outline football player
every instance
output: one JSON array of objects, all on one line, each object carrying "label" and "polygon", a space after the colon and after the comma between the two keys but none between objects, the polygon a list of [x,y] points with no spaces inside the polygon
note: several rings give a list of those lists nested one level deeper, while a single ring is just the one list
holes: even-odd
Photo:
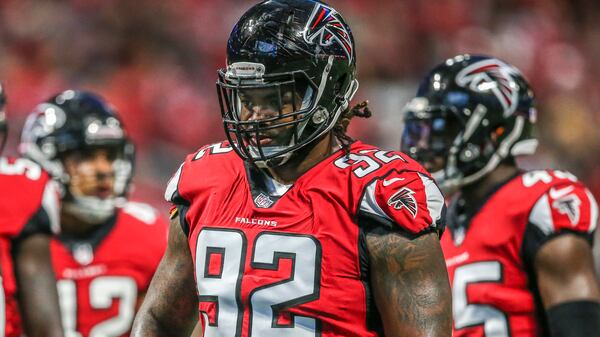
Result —
[{"label": "football player", "polygon": [[425,164],[447,196],[456,191],[449,203],[447,217],[448,231],[441,240],[450,277],[453,295],[454,336],[522,337],[545,336],[597,336],[600,331],[600,287],[594,272],[591,244],[598,217],[598,207],[589,190],[570,173],[552,169],[529,171],[520,170],[515,163],[515,156],[533,154],[538,143],[531,133],[536,117],[534,94],[521,72],[511,65],[491,57],[462,55],[447,60],[433,69],[422,82],[415,97],[407,104],[405,126],[402,138],[402,150]]},{"label": "football player", "polygon": [[[59,195],[57,186],[41,168],[30,160],[19,158],[0,157],[0,233],[0,337],[20,337],[24,331],[29,337],[63,336],[60,315],[55,276],[51,266],[49,250],[51,234],[59,229]],[[7,130],[5,111],[6,96],[0,85],[0,152],[4,146]]]},{"label": "football player", "polygon": [[51,244],[52,263],[58,279],[58,287],[65,337],[113,337],[128,336],[135,313],[166,247],[167,223],[153,208],[145,204],[126,202],[125,198],[132,175],[133,163],[133,148],[123,127],[121,119],[111,107],[98,96],[88,92],[67,90],[38,105],[28,118],[23,131],[20,149],[24,155],[36,161],[46,168],[62,186],[61,233]]},{"label": "football player", "polygon": [[402,153],[382,150],[352,139],[344,133],[353,115],[368,117],[366,102],[350,108],[349,104],[357,89],[355,47],[351,32],[340,13],[321,2],[308,0],[272,0],[260,3],[248,10],[234,27],[227,44],[227,67],[218,71],[218,93],[227,141],[203,147],[186,159],[168,185],[165,196],[173,205],[169,246],[134,325],[133,336],[187,336],[197,312],[205,336],[451,336],[450,291],[438,236],[442,230],[443,197],[428,173]]}]

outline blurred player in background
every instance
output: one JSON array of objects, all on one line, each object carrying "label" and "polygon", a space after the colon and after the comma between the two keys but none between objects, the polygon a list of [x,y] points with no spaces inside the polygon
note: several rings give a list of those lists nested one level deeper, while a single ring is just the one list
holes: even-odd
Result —
[{"label": "blurred player in background", "polygon": [[[41,167],[27,159],[0,157],[0,284],[0,337],[20,337],[24,332],[30,337],[63,336],[61,325],[58,298],[55,284],[56,280],[51,265],[49,250],[51,234],[59,229],[59,188]],[[0,84],[0,154],[6,141],[7,125],[5,110],[6,96]]]},{"label": "blurred player in background", "polygon": [[454,336],[521,337],[546,336],[597,336],[600,331],[600,288],[594,272],[591,244],[598,217],[598,207],[589,190],[570,173],[551,169],[525,172],[516,167],[514,156],[532,154],[538,145],[531,132],[536,116],[533,92],[519,70],[497,59],[488,57],[461,55],[448,60],[434,68],[421,83],[417,95],[406,107],[405,129],[402,138],[402,149],[424,164],[447,194],[458,191],[451,199],[447,215],[448,232],[443,236],[442,243],[453,291]]},{"label": "blurred player in background", "polygon": [[113,337],[128,336],[135,313],[166,247],[167,229],[166,221],[150,206],[125,200],[132,175],[134,158],[133,147],[127,136],[120,118],[110,106],[93,93],[67,90],[38,105],[27,119],[22,135],[21,152],[47,169],[62,186],[61,233],[51,244],[52,261],[58,280],[58,286],[65,337]]},{"label": "blurred player in background", "polygon": [[346,129],[353,116],[369,117],[365,102],[352,108],[349,104],[357,89],[355,48],[350,29],[336,10],[318,1],[302,0],[263,1],[248,10],[234,27],[227,44],[227,68],[219,71],[218,87],[224,125],[229,141],[204,147],[187,158],[170,182],[164,197],[174,204],[168,249],[136,320],[132,336],[186,336],[194,315],[199,314],[205,336],[430,336],[451,336],[450,291],[438,237],[442,230],[443,196],[422,167],[399,152],[384,151],[346,136]]}]

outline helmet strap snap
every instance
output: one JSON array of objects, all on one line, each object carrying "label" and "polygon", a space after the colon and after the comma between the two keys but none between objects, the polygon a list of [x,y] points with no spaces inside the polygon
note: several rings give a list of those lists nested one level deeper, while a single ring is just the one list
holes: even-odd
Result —
[{"label": "helmet strap snap", "polygon": [[321,124],[326,121],[328,117],[328,113],[326,109],[322,108],[320,108],[313,114],[312,118],[312,122],[315,124]]}]

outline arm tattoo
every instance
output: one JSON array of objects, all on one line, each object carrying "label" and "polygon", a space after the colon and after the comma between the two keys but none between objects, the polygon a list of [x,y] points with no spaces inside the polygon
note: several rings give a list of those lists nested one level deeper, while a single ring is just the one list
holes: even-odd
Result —
[{"label": "arm tattoo", "polygon": [[169,233],[169,241],[167,250],[154,276],[143,303],[135,320],[131,336],[137,337],[168,336],[189,336],[194,326],[198,305],[194,276],[194,270],[191,255],[188,247],[186,238],[182,231],[178,220],[174,218],[171,222]]},{"label": "arm tattoo", "polygon": [[377,307],[382,317],[386,337],[401,336],[417,336],[438,337],[451,335],[451,295],[447,273],[439,241],[435,233],[427,234],[411,240],[397,233],[386,233],[381,235],[367,234],[367,241],[371,270],[371,280]]}]

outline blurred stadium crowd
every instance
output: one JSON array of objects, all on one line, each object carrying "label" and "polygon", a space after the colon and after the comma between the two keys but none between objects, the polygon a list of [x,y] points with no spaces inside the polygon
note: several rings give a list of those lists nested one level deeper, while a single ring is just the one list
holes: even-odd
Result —
[{"label": "blurred stadium crowd", "polygon": [[[0,81],[4,82],[9,99],[8,112],[10,131],[8,154],[15,153],[21,126],[25,117],[37,103],[66,88],[90,89],[100,93],[118,108],[138,148],[134,198],[138,196],[162,209],[166,207],[161,198],[166,181],[186,155],[203,144],[224,139],[215,89],[216,70],[224,65],[225,43],[233,22],[256,1],[238,0],[156,0],[134,1],[102,0],[2,0],[0,4]],[[570,170],[590,185],[596,197],[600,198],[600,74],[600,2],[593,0],[439,0],[432,1],[385,0],[333,0],[329,2],[341,11],[353,27],[358,49],[360,90],[358,99],[369,98],[375,115],[370,121],[358,121],[351,129],[351,135],[383,147],[399,148],[402,106],[415,91],[418,80],[428,68],[446,58],[462,52],[491,54],[516,65],[527,75],[538,96],[539,123],[538,132],[542,145],[537,155],[522,164],[529,168],[550,166]]]}]

